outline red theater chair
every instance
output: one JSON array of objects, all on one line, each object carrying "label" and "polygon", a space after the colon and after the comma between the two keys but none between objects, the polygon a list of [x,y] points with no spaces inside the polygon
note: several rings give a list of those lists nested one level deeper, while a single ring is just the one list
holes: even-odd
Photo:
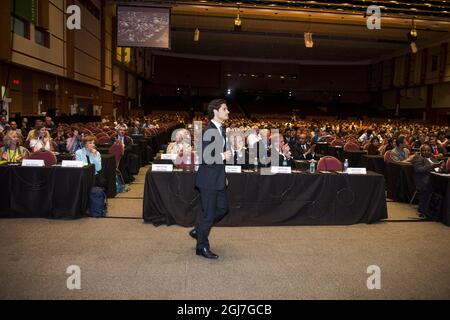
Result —
[{"label": "red theater chair", "polygon": [[44,160],[45,165],[47,166],[51,166],[57,163],[57,160],[55,156],[52,152],[48,151],[40,151],[32,153],[28,156],[28,159],[40,160]]},{"label": "red theater chair", "polygon": [[351,152],[359,151],[360,150],[358,144],[356,144],[352,142],[347,142],[344,146],[344,151]]},{"label": "red theater chair", "polygon": [[318,171],[342,171],[342,163],[337,158],[330,156],[325,156],[320,159],[318,163],[317,170]]}]

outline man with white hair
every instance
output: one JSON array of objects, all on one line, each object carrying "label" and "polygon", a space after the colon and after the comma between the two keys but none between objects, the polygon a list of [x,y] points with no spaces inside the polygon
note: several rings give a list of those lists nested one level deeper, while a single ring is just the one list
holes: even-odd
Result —
[{"label": "man with white hair", "polygon": [[125,125],[118,125],[117,128],[117,135],[112,138],[112,143],[122,143],[125,147],[129,145],[133,144],[133,139],[130,137],[126,135],[126,133],[127,129]]}]

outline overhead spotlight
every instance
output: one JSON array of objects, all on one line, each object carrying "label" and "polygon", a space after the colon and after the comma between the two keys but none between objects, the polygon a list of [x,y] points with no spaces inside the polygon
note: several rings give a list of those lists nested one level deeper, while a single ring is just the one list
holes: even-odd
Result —
[{"label": "overhead spotlight", "polygon": [[194,42],[198,42],[199,40],[200,35],[200,31],[197,27],[194,33]]},{"label": "overhead spotlight", "polygon": [[418,36],[417,30],[414,28],[412,29],[407,33],[407,37],[409,41],[414,42],[417,40]]},{"label": "overhead spotlight", "polygon": [[412,53],[416,54],[418,50],[417,48],[416,41],[418,38],[418,31],[417,33],[415,22],[413,18],[412,23],[412,29],[407,33],[407,37],[410,42],[410,45]]},{"label": "overhead spotlight", "polygon": [[305,47],[307,48],[311,48],[313,47],[313,43],[312,34],[311,32],[306,32],[304,33],[304,37]]},{"label": "overhead spotlight", "polygon": [[242,22],[240,18],[239,11],[236,18],[234,21],[234,30],[237,31],[241,31],[242,27]]}]

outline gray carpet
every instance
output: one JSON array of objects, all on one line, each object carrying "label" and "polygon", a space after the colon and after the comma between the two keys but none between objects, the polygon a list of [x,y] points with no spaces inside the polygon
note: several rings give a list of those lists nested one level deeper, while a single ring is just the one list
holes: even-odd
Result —
[{"label": "gray carpet", "polygon": [[[382,222],[371,225],[312,227],[289,227],[213,228],[210,239],[213,250],[221,256],[215,262],[194,255],[195,243],[187,234],[189,229],[176,226],[167,227],[144,224],[140,218],[142,213],[142,200],[126,198],[128,194],[121,194],[118,198],[110,200],[109,216],[120,217],[125,219],[84,219],[73,221],[34,219],[0,219],[0,299],[434,299],[450,299],[450,229],[440,223],[426,222]],[[415,208],[405,204],[388,203],[389,219],[406,221],[415,215]],[[68,290],[66,285],[68,265],[78,265],[81,269],[81,290]],[[369,265],[378,265],[381,269],[381,290],[367,290],[366,282],[369,275],[366,271]],[[142,195],[143,185],[131,184],[130,196]],[[141,169],[138,181],[143,180],[145,170]]]}]

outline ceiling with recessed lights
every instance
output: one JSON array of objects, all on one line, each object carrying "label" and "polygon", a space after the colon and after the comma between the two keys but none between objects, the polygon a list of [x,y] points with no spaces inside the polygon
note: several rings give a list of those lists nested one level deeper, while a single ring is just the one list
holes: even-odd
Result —
[{"label": "ceiling with recessed lights", "polygon": [[[283,1],[279,0],[267,1],[190,1],[186,0],[172,1],[140,0],[142,1],[120,1],[120,3],[133,3],[137,5],[172,6],[171,27],[171,51],[160,51],[165,54],[215,58],[285,60],[303,62],[318,61],[356,63],[364,63],[409,50],[409,42],[407,34],[414,24],[418,33],[417,45],[419,49],[443,41],[450,40],[450,2],[430,0],[406,1]],[[381,17],[381,29],[369,30],[367,26],[367,9],[370,4],[380,7]],[[313,48],[306,48],[304,42],[304,32],[311,32],[314,44]],[[235,31],[233,22],[239,12],[242,23],[242,31]],[[200,32],[199,41],[193,41],[194,31],[198,28]],[[110,1],[107,3],[119,3],[119,1]]]}]

